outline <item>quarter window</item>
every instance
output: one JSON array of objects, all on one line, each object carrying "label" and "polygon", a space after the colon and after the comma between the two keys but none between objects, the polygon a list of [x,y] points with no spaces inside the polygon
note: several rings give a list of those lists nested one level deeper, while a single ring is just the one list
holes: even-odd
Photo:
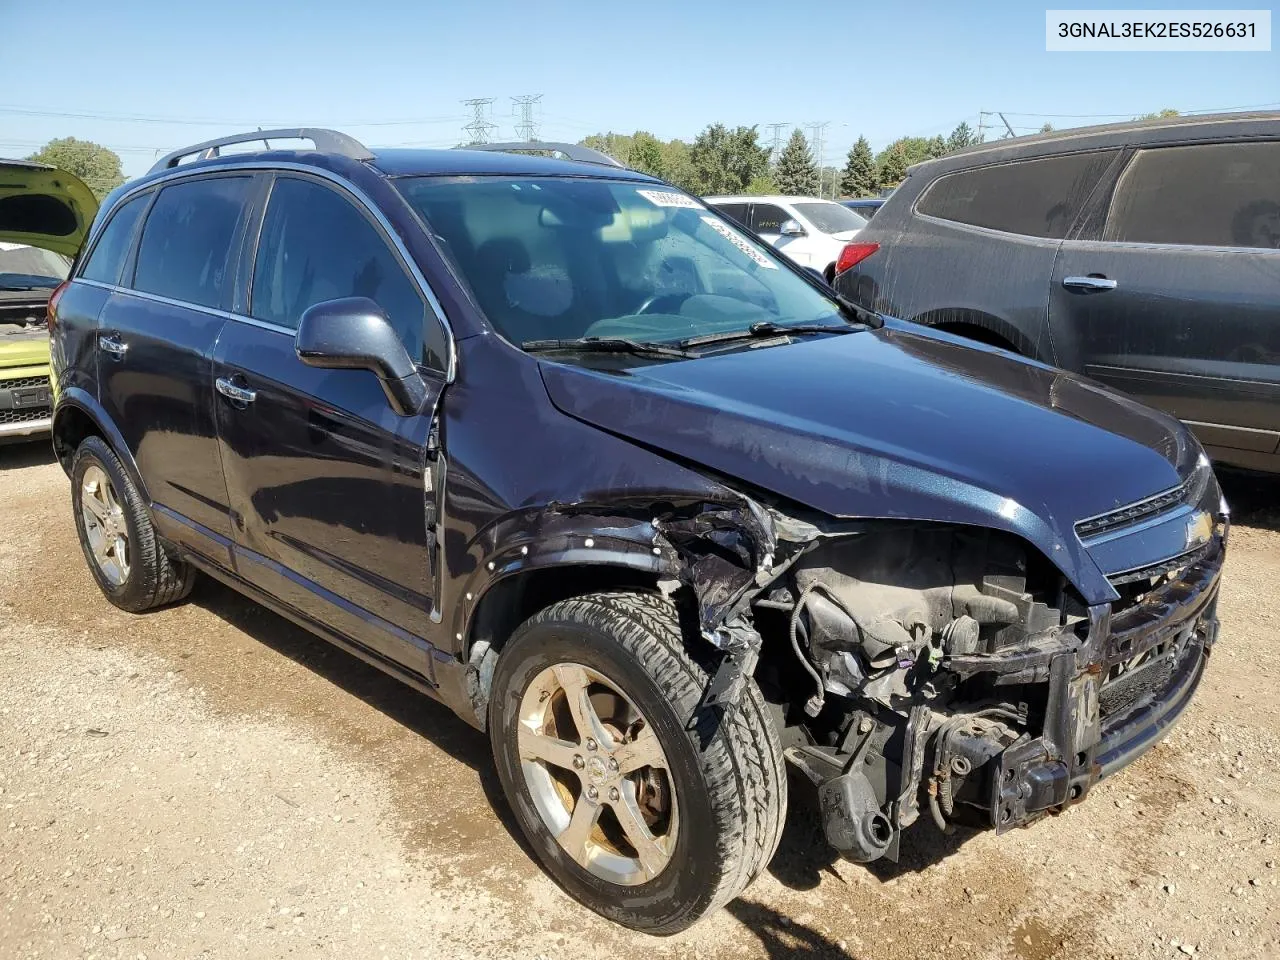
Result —
[{"label": "quarter window", "polygon": [[961,223],[1046,239],[1061,239],[1066,236],[1101,175],[1113,158],[1114,150],[1006,163],[958,172],[941,177],[931,185],[916,204],[919,213]]},{"label": "quarter window", "polygon": [[413,358],[437,369],[444,369],[446,352],[443,330],[428,315],[424,300],[381,234],[357,207],[334,190],[307,180],[282,177],[273,186],[259,242],[253,281],[251,308],[253,317],[296,330],[303,312],[315,303],[357,295],[375,301],[387,315]]},{"label": "quarter window", "polygon": [[751,205],[750,228],[759,234],[779,234],[781,224],[787,220],[794,219],[787,211],[777,205],[759,203]]},{"label": "quarter window", "polygon": [[134,285],[136,289],[207,307],[221,307],[234,263],[232,252],[251,180],[247,177],[219,177],[185,181],[162,189],[146,219],[139,248]]},{"label": "quarter window", "polygon": [[1117,185],[1103,239],[1125,242],[1280,249],[1280,141],[1200,145],[1143,150],[1134,157]]},{"label": "quarter window", "polygon": [[133,198],[121,206],[114,212],[93,249],[80,276],[86,279],[113,284],[118,283],[123,263],[129,250],[136,225],[150,194]]}]

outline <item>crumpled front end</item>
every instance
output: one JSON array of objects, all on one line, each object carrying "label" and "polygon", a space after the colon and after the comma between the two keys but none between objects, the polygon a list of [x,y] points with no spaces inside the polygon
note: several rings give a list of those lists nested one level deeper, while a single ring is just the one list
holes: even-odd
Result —
[{"label": "crumpled front end", "polygon": [[[764,648],[786,646],[799,670],[783,670],[772,678],[781,686],[799,685],[786,729],[787,757],[817,787],[827,839],[845,856],[861,861],[896,855],[899,832],[925,814],[948,832],[956,824],[1006,830],[1082,800],[1094,784],[1133,761],[1162,737],[1192,699],[1217,634],[1216,599],[1225,552],[1227,517],[1207,462],[1196,473],[1201,480],[1079,526],[1081,543],[1114,565],[1123,556],[1148,558],[1108,574],[1116,598],[1089,605],[1059,569],[1023,541],[999,531],[941,524],[876,522],[857,530],[825,531],[811,541],[754,602]],[[1178,552],[1151,559],[1151,550],[1166,551],[1173,528],[1179,531]]]}]

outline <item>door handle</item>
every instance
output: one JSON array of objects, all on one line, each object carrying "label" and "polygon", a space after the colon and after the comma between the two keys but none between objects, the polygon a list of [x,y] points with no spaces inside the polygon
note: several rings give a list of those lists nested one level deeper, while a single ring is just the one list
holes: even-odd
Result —
[{"label": "door handle", "polygon": [[217,378],[215,385],[218,392],[235,402],[246,405],[256,401],[257,391],[237,385],[229,378]]},{"label": "door handle", "polygon": [[128,348],[127,344],[118,339],[117,334],[106,334],[99,337],[99,345],[100,349],[110,355],[117,361],[121,361],[125,358]]},{"label": "door handle", "polygon": [[1069,276],[1062,279],[1062,285],[1065,289],[1078,292],[1102,292],[1116,289],[1118,285],[1117,281],[1099,276]]}]

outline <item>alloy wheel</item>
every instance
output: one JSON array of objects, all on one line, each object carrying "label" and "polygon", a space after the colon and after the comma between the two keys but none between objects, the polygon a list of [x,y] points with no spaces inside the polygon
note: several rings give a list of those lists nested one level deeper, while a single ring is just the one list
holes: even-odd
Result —
[{"label": "alloy wheel", "polygon": [[575,663],[560,663],[542,670],[527,688],[521,701],[518,731],[518,748],[522,772],[539,816],[563,849],[582,867],[600,879],[625,886],[643,883],[658,875],[670,861],[679,833],[678,805],[667,759],[651,725],[618,685],[597,670]]},{"label": "alloy wheel", "polygon": [[85,470],[81,483],[81,514],[92,557],[102,574],[112,586],[119,587],[128,579],[130,570],[129,534],[123,511],[110,480],[102,469],[94,463]]}]

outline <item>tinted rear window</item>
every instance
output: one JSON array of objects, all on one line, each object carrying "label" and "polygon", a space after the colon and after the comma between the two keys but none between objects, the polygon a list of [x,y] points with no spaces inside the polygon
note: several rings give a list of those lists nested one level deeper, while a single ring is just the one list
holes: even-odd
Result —
[{"label": "tinted rear window", "polygon": [[118,282],[124,260],[129,249],[137,221],[151,195],[145,194],[128,201],[117,209],[104,229],[80,275],[86,279],[113,284]]},{"label": "tinted rear window", "polygon": [[140,243],[134,285],[136,289],[208,307],[221,307],[233,258],[231,253],[250,183],[249,177],[220,177],[188,181],[164,188],[157,198],[147,218]]},{"label": "tinted rear window", "polygon": [[1058,239],[1065,237],[1097,182],[1114,156],[1113,150],[1007,163],[958,172],[941,177],[928,188],[915,207],[919,213],[957,222],[1041,238]]},{"label": "tinted rear window", "polygon": [[1127,167],[1116,188],[1104,238],[1115,241],[1280,249],[1280,141],[1161,148],[1141,151]]},{"label": "tinted rear window", "polygon": [[741,224],[746,225],[747,215],[747,203],[724,203],[722,204],[715,204],[716,209],[723,214]]}]

